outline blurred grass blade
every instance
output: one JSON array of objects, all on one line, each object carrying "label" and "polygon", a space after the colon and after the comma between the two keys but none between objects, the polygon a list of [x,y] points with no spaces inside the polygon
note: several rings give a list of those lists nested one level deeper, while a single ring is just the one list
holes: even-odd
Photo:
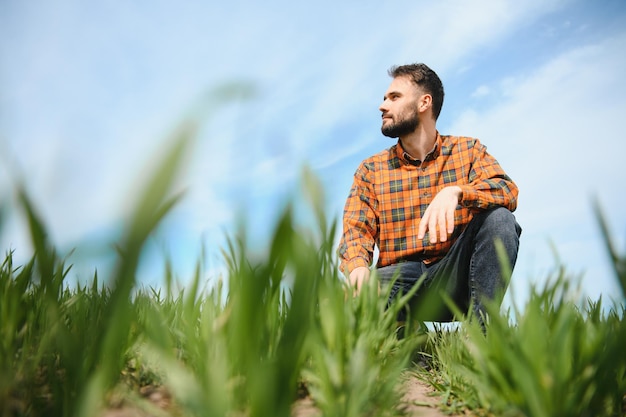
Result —
[{"label": "blurred grass blade", "polygon": [[121,255],[114,274],[110,301],[106,307],[104,318],[98,333],[91,365],[95,372],[89,380],[79,401],[79,416],[91,416],[98,409],[105,394],[113,385],[119,376],[123,366],[124,351],[129,348],[128,344],[129,332],[133,318],[130,296],[136,281],[136,271],[143,246],[146,240],[178,200],[179,196],[169,197],[171,187],[181,166],[186,149],[195,130],[195,126],[188,124],[174,138],[173,145],[163,161],[157,165],[157,169],[142,194],[131,217],[120,247]]},{"label": "blurred grass blade", "polygon": [[35,252],[36,264],[39,271],[43,286],[43,289],[46,296],[56,300],[62,285],[62,277],[55,275],[54,271],[56,258],[55,251],[49,243],[47,232],[28,195],[24,187],[19,185],[18,190],[18,199],[27,217],[27,221],[29,228],[32,246]]},{"label": "blurred grass blade", "polygon": [[606,249],[608,253],[615,273],[622,290],[623,299],[626,300],[626,254],[620,256],[612,239],[609,227],[598,201],[594,199],[594,210],[602,235]]}]

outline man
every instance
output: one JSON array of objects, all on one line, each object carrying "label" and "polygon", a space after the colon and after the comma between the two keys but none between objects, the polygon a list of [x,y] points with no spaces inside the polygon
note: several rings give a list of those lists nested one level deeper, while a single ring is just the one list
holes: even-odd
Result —
[{"label": "man", "polygon": [[[440,135],[436,128],[436,122],[442,107],[444,95],[443,85],[437,74],[423,63],[391,67],[389,74],[393,79],[379,108],[382,113],[382,133],[386,136],[399,139],[395,145],[363,161],[358,168],[344,209],[343,234],[338,250],[343,270],[355,292],[369,279],[375,244],[379,251],[376,273],[383,285],[393,283],[389,302],[407,292],[423,277],[423,283],[410,306],[417,308],[443,291],[463,310],[471,305],[482,323],[485,299],[500,302],[507,285],[501,274],[495,241],[500,239],[512,267],[516,261],[521,230],[512,213],[517,207],[518,188],[480,142],[472,138]],[[450,320],[452,316],[445,308],[419,318],[428,321]],[[398,319],[405,320],[404,311]]]}]

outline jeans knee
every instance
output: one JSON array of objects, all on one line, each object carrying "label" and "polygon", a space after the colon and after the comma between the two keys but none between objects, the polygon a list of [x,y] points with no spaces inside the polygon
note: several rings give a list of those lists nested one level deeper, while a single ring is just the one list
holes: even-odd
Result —
[{"label": "jeans knee", "polygon": [[512,212],[503,207],[498,207],[484,213],[485,217],[482,228],[490,231],[493,235],[503,239],[512,238],[516,241],[521,234],[521,228]]}]

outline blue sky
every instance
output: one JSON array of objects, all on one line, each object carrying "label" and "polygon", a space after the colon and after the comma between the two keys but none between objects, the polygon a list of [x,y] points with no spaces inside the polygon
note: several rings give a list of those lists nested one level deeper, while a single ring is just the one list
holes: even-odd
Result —
[{"label": "blue sky", "polygon": [[[529,282],[541,282],[556,266],[554,250],[573,275],[582,275],[582,290],[591,297],[617,294],[592,211],[592,196],[599,198],[621,249],[625,249],[626,215],[623,122],[626,112],[626,3],[619,1],[538,0],[534,1],[347,2],[153,1],[109,2],[80,1],[24,2],[7,0],[0,2],[0,198],[10,201],[17,172],[22,175],[55,244],[66,251],[78,247],[70,260],[76,263],[75,273],[85,278],[94,267],[104,268],[107,246],[92,248],[84,242],[112,242],[118,235],[138,189],[177,125],[210,96],[200,132],[178,185],[187,194],[152,241],[152,253],[141,270],[144,284],[159,285],[162,253],[171,254],[183,282],[205,244],[210,274],[220,270],[219,247],[233,230],[238,209],[246,212],[255,240],[262,242],[285,198],[297,184],[301,166],[306,162],[325,184],[328,215],[339,219],[355,168],[362,159],[394,144],[380,134],[379,104],[390,80],[385,71],[393,64],[425,62],[440,74],[447,93],[438,128],[441,133],[479,137],[521,188],[517,218],[524,229],[513,288],[516,298],[523,298]],[[10,212],[2,228],[1,249],[14,248],[18,256],[28,256],[30,250],[20,213]],[[226,85],[236,86],[247,94],[235,102],[213,93]]]}]

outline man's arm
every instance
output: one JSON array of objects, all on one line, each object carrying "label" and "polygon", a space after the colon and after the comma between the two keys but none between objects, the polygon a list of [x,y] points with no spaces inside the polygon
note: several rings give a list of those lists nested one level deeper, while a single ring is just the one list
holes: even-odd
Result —
[{"label": "man's arm", "polygon": [[502,206],[513,212],[517,206],[518,187],[503,170],[495,158],[488,154],[485,146],[476,140],[474,148],[472,166],[469,176],[470,184],[448,186],[444,188],[435,196],[426,210],[420,222],[418,230],[418,239],[422,239],[429,231],[430,243],[445,242],[454,230],[454,214],[459,203],[468,208],[481,209],[488,209]]},{"label": "man's arm", "polygon": [[370,273],[370,268],[361,266],[356,268],[349,273],[348,280],[350,285],[353,289],[354,294],[358,294],[363,286],[369,279]]},{"label": "man's arm", "polygon": [[500,207],[504,207],[513,212],[517,207],[517,199],[519,191],[517,186],[501,167],[497,160],[487,152],[486,147],[477,140],[473,150],[474,157],[471,170],[469,174],[469,184],[460,186],[462,192],[460,203],[465,207],[482,210]]},{"label": "man's arm", "polygon": [[345,205],[343,219],[343,233],[338,250],[340,261],[340,269],[344,272],[352,285],[361,285],[369,276],[369,266],[372,261],[374,248],[378,227],[378,222],[376,212],[378,202],[372,188],[372,183],[370,178],[371,172],[367,165],[361,164],[354,176],[353,184]]}]

